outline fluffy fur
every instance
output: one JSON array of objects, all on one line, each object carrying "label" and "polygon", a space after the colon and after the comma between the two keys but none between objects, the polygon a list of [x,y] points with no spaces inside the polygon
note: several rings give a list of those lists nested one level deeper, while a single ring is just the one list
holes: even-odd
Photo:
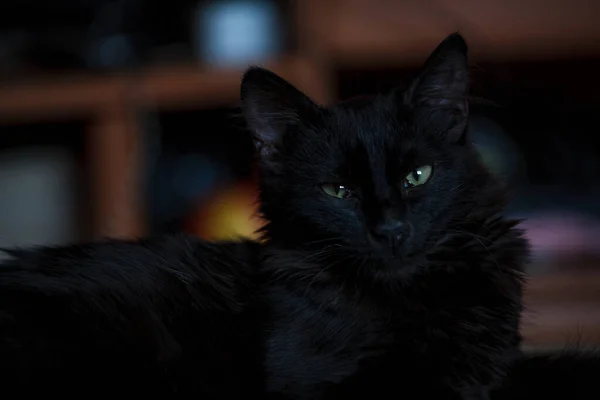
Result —
[{"label": "fluffy fur", "polygon": [[[75,246],[10,251],[0,270],[0,386],[3,390],[60,395],[109,394],[162,395],[214,399],[266,397],[291,399],[404,398],[485,399],[504,382],[517,382],[520,375],[509,368],[518,355],[523,269],[529,248],[516,223],[501,215],[507,199],[503,188],[483,166],[467,135],[467,47],[461,36],[452,34],[435,50],[414,82],[405,90],[396,89],[367,102],[350,102],[326,109],[318,105],[281,78],[264,69],[250,68],[242,82],[243,110],[256,141],[261,173],[261,211],[269,222],[263,231],[265,242],[207,243],[182,235],[131,241],[115,241]],[[434,167],[430,180],[419,186],[407,185],[407,176],[425,164]],[[347,188],[341,199],[327,194],[322,185]]]},{"label": "fluffy fur", "polygon": [[[466,133],[467,62],[465,41],[458,35],[451,35],[431,54],[422,72],[407,90],[396,89],[369,102],[348,102],[334,108],[321,108],[273,73],[260,69],[250,69],[241,85],[247,120],[255,133],[261,161],[262,212],[270,222],[264,231],[268,244],[262,250],[262,267],[276,279],[264,289],[272,317],[268,322],[266,369],[269,390],[295,398],[314,399],[326,394],[334,397],[440,396],[447,398],[486,398],[488,389],[497,383],[517,351],[523,265],[527,256],[527,245],[515,223],[501,216],[507,198],[503,189],[484,168]],[[399,220],[404,228],[402,241],[391,246],[373,236],[379,226]],[[413,168],[433,164],[434,173],[425,185],[408,189],[403,186],[404,178]],[[354,196],[344,200],[322,194],[320,183],[336,182],[353,189]]]},{"label": "fluffy fur", "polygon": [[263,377],[256,365],[261,343],[251,302],[256,293],[255,268],[258,245],[253,243],[205,243],[191,237],[181,235],[147,239],[135,242],[115,241],[66,247],[8,251],[9,258],[0,268],[0,388],[5,393],[81,396],[89,395],[184,396],[194,394],[204,398],[240,398],[248,393],[261,393]]}]

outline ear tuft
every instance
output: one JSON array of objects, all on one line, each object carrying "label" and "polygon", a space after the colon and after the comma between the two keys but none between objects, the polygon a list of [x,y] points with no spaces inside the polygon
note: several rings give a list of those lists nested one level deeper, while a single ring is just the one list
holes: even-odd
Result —
[{"label": "ear tuft", "polygon": [[467,124],[468,110],[467,96],[468,92],[468,47],[463,37],[459,33],[454,33],[441,42],[428,58],[421,72],[404,94],[404,103],[416,108],[427,108],[434,111],[443,111],[451,119],[447,134],[450,141],[457,142],[461,139]]},{"label": "ear tuft", "polygon": [[259,152],[260,157],[264,159],[270,157],[277,151],[278,147],[291,126],[301,123],[303,119],[308,117],[317,107],[309,98],[288,82],[271,71],[258,67],[250,67],[243,76],[241,87],[242,108],[247,123],[254,136],[255,143]]}]

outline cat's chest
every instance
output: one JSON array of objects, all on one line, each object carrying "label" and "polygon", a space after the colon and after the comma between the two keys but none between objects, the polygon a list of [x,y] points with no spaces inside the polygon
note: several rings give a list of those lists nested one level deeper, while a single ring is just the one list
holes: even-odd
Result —
[{"label": "cat's chest", "polygon": [[[503,314],[491,307],[487,308],[478,304],[447,302],[419,306],[399,304],[392,317],[366,313],[358,308],[330,306],[309,301],[305,296],[287,296],[274,292],[270,299],[272,317],[266,338],[266,359],[267,384],[269,391],[287,394],[296,399],[316,399],[332,385],[346,387],[348,380],[355,381],[357,377],[365,376],[368,381],[374,380],[372,374],[388,383],[395,383],[400,376],[405,386],[416,385],[422,377],[454,387],[463,380],[490,383],[516,343],[516,322],[509,322],[509,314]],[[393,373],[393,377],[381,372]]]},{"label": "cat's chest", "polygon": [[345,309],[327,308],[291,297],[280,299],[272,304],[273,318],[266,341],[266,367],[268,379],[268,390],[274,392],[295,392],[295,398],[314,398],[314,391],[319,391],[327,385],[337,383],[357,372],[362,361],[383,352],[386,347],[394,338],[374,320]]}]

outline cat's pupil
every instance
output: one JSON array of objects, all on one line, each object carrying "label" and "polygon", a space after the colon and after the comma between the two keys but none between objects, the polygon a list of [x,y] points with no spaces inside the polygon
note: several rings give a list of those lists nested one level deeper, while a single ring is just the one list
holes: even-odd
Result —
[{"label": "cat's pupil", "polygon": [[344,185],[330,184],[323,184],[321,187],[322,191],[329,196],[334,197],[340,199],[344,199],[349,197],[352,195],[352,191]]},{"label": "cat's pupil", "polygon": [[419,169],[415,168],[410,173],[405,179],[404,183],[404,187],[408,188],[416,186],[420,181],[422,177],[422,173]]},{"label": "cat's pupil", "polygon": [[421,178],[422,173],[423,172],[418,169],[414,168],[412,172],[413,179],[417,182],[419,182]]}]

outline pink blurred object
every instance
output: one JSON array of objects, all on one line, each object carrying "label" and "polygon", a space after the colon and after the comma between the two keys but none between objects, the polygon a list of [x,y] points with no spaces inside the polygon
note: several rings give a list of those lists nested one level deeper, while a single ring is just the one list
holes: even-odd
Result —
[{"label": "pink blurred object", "polygon": [[579,254],[596,254],[600,255],[600,221],[592,217],[571,213],[560,213],[548,213],[544,215],[532,216],[522,223],[522,227],[526,230],[526,234],[532,245],[535,258],[540,257],[561,257]]}]

